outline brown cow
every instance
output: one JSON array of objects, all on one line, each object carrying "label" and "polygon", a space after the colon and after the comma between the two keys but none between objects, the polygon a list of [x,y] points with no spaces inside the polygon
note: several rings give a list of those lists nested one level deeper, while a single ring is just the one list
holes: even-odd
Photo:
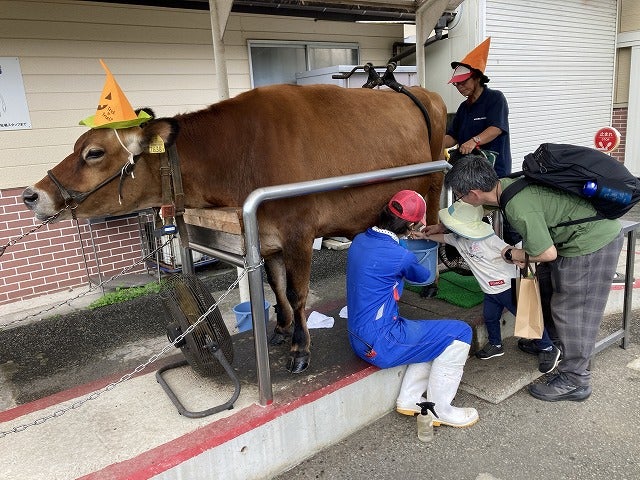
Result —
[{"label": "brown cow", "polygon": [[[23,191],[24,204],[42,220],[64,208],[63,190],[77,196],[90,191],[118,172],[127,161],[128,154],[123,145],[136,157],[134,176],[120,183],[118,177],[88,195],[74,210],[79,219],[122,214],[161,205],[161,181],[158,155],[147,153],[150,142],[158,134],[168,146],[175,142],[179,157],[185,194],[185,206],[190,208],[240,206],[251,192],[260,187],[324,178],[430,161],[441,156],[447,110],[439,95],[417,87],[409,89],[428,110],[432,127],[430,143],[424,116],[414,102],[405,95],[389,90],[349,89],[325,85],[303,86],[279,85],[255,89],[196,112],[152,120],[142,126],[117,130],[121,142],[112,129],[91,129],[76,141],[73,153],[53,168],[51,174]],[[438,173],[404,180],[262,203],[258,212],[259,234],[268,280],[277,300],[277,324],[271,343],[282,343],[293,327],[289,370],[297,374],[308,367],[310,341],[305,314],[312,256],[312,245],[314,237],[339,235],[350,237],[372,225],[382,206],[399,188],[413,189],[425,194],[428,206],[428,223],[436,223],[443,175]],[[70,218],[68,208],[59,218]],[[123,197],[119,204],[119,186]]]}]

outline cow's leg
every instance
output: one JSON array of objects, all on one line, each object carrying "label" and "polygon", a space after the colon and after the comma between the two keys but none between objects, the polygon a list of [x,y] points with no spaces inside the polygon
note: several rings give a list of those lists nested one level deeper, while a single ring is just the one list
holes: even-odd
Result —
[{"label": "cow's leg", "polygon": [[276,303],[275,307],[277,323],[270,341],[271,345],[281,345],[291,334],[291,326],[293,322],[293,311],[287,297],[287,282],[285,265],[283,259],[282,253],[280,252],[265,259],[265,269],[268,282],[276,297]]},{"label": "cow's leg", "polygon": [[310,335],[307,327],[305,310],[309,287],[312,257],[312,247],[313,237],[308,240],[302,240],[286,246],[284,259],[287,277],[287,297],[293,311],[294,324],[292,336],[290,357],[287,368],[292,373],[299,373],[307,369],[310,359]]}]

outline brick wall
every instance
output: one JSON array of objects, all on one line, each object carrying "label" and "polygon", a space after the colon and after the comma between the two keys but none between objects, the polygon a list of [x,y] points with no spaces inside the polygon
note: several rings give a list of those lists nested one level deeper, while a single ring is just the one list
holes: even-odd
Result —
[{"label": "brick wall", "polygon": [[[98,280],[98,269],[94,247],[98,257],[100,270],[103,280],[107,279],[139,261],[143,257],[137,217],[130,217],[91,224],[92,242],[90,228],[86,220],[79,221],[80,236],[76,224],[71,221],[63,221],[46,225],[8,247],[0,258],[0,305],[88,285],[86,266],[93,280]],[[0,246],[4,246],[38,225],[32,213],[23,206],[21,198],[22,189],[0,190]],[[127,273],[146,271],[145,265],[138,265]],[[83,241],[82,247],[79,240],[81,235]]]},{"label": "brick wall", "polygon": [[626,135],[627,119],[627,107],[622,107],[620,108],[614,108],[612,116],[612,126],[620,132],[621,136],[620,145],[611,155],[619,161],[624,162],[625,154]]}]

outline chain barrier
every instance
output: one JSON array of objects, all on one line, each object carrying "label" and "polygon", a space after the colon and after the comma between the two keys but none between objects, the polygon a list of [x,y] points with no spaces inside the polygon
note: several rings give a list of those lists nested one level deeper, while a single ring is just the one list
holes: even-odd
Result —
[{"label": "chain barrier", "polygon": [[23,431],[30,427],[42,424],[50,419],[59,417],[71,410],[75,410],[89,401],[97,399],[104,393],[127,381],[166,354],[172,347],[179,348],[175,346],[180,342],[198,326],[209,314],[215,310],[218,306],[230,293],[249,272],[262,268],[265,261],[261,260],[260,264],[255,267],[249,267],[245,264],[242,272],[234,282],[230,285],[225,293],[212,305],[192,324],[172,342],[167,344],[157,353],[153,355],[145,362],[139,365],[116,381],[99,390],[93,392],[87,396],[55,411],[48,415],[39,418],[29,423],[19,425],[8,430],[0,431],[0,438],[3,438],[11,434]]},{"label": "chain barrier", "polygon": [[[8,430],[0,432],[0,438],[23,431],[32,426],[43,424],[50,419],[59,417],[71,410],[75,410],[89,401],[97,399],[104,393],[127,381],[163,356],[180,342],[198,326],[229,294],[249,272],[262,268],[265,261],[261,260],[260,264],[251,268],[247,267],[246,261],[242,272],[228,288],[226,292],[212,305],[192,324],[172,342],[167,344],[157,353],[153,355],[145,362],[139,365],[116,381],[99,390],[93,392],[87,396],[53,412],[48,415],[39,418],[30,423],[19,425]],[[35,313],[0,326],[0,332],[14,325],[30,318],[38,316],[72,302],[91,292],[100,288],[118,278],[152,257],[174,239],[176,235],[170,235],[166,241],[138,261],[127,267],[118,273],[96,285],[92,285],[85,291],[69,299]],[[25,233],[11,240],[4,245],[0,246],[0,258],[7,248],[14,245],[24,238],[57,219],[63,211],[71,207],[67,206]]]},{"label": "chain barrier", "polygon": [[[66,305],[71,306],[71,302],[101,288],[109,283],[126,274],[134,268],[142,264],[154,256],[174,239],[176,235],[171,235],[167,240],[145,256],[128,267],[125,267],[123,270],[98,284],[90,284],[89,288],[85,291],[80,293],[74,297],[65,300],[19,319],[14,320],[0,326],[0,333],[14,325],[25,321],[31,318],[39,316]],[[0,247],[0,258],[8,247],[11,247],[27,236],[35,232],[41,228],[57,219],[65,210],[69,209],[73,210],[76,208],[68,205],[67,206],[48,218],[38,225]],[[84,248],[82,242],[82,236],[80,231],[78,222],[74,213],[73,217],[75,221],[83,254],[84,256]]]},{"label": "chain barrier", "polygon": [[61,214],[64,211],[69,208],[68,206],[58,211],[58,212],[44,220],[41,224],[37,225],[28,231],[13,239],[8,242],[0,247],[0,256],[1,258],[7,248],[11,247],[27,236],[33,233],[41,228],[46,225],[56,220]]}]

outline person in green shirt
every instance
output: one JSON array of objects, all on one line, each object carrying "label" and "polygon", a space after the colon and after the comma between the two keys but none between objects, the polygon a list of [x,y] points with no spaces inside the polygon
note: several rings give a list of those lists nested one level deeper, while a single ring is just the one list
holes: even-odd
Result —
[{"label": "person in green shirt", "polygon": [[[537,270],[545,323],[551,338],[563,354],[555,375],[543,383],[530,384],[528,388],[529,393],[536,398],[546,401],[582,401],[587,399],[592,393],[590,362],[594,353],[596,340],[623,243],[620,221],[605,219],[557,227],[559,223],[595,216],[595,210],[587,199],[550,187],[534,184],[526,187],[508,202],[503,213],[513,227],[523,237],[522,248],[506,247],[501,251],[504,261],[523,267],[527,256],[529,261],[538,263]],[[501,193],[514,179],[506,178],[500,179],[483,156],[470,155],[455,164],[445,177],[445,185],[451,188],[457,198],[472,205],[498,206]],[[534,341],[521,339],[518,347],[529,353],[537,353]]]}]

